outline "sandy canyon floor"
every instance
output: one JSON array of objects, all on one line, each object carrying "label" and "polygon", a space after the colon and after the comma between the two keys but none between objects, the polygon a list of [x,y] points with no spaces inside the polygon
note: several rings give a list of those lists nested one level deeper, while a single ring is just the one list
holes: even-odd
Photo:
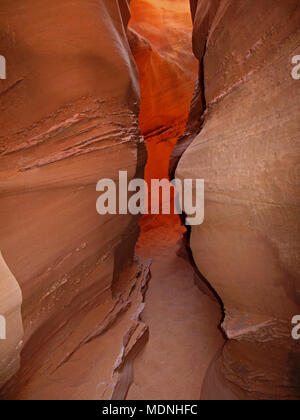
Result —
[{"label": "sandy canyon floor", "polygon": [[132,400],[180,400],[199,399],[204,377],[211,361],[212,355],[217,353],[223,344],[223,338],[217,327],[221,319],[221,312],[218,303],[199,289],[194,280],[194,270],[189,262],[177,254],[184,231],[177,218],[161,216],[163,223],[142,232],[137,245],[137,253],[144,258],[152,258],[151,270],[152,276],[146,296],[146,307],[142,315],[142,321],[149,325],[150,334],[148,343],[137,358],[134,365],[134,382],[129,391],[127,399]]}]

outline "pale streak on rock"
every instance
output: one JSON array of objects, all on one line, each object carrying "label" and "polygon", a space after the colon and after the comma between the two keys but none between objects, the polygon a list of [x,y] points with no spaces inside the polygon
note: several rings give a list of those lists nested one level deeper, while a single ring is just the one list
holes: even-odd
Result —
[{"label": "pale streak on rock", "polygon": [[0,315],[4,317],[6,322],[6,339],[0,339],[0,387],[16,373],[20,365],[20,354],[22,345],[23,333],[24,334],[21,314],[22,294],[19,284],[9,269],[0,251]]}]

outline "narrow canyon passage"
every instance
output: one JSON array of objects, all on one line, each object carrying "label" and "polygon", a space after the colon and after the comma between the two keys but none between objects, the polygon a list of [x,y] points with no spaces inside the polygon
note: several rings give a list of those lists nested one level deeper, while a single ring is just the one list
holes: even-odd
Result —
[{"label": "narrow canyon passage", "polygon": [[[40,8],[35,0],[2,0],[0,7],[0,345],[0,400],[95,400],[112,408],[112,401],[120,400],[123,407],[134,405],[127,400],[300,400],[300,176],[300,121],[299,117],[300,79],[300,0],[63,0],[45,0]],[[178,215],[172,214],[171,177],[184,184],[183,208],[192,225],[187,235]],[[151,200],[143,210],[143,187]]]},{"label": "narrow canyon passage", "polygon": [[[128,60],[132,60],[132,74],[127,78],[128,65],[119,48],[113,49],[113,69],[118,69],[118,84],[110,66],[105,67],[106,79],[99,84],[99,68],[103,69],[103,60],[94,69],[99,93],[94,85],[74,106],[43,120],[40,127],[41,145],[35,143],[35,132],[30,136],[29,146],[21,138],[20,156],[14,157],[21,169],[16,174],[16,186],[23,182],[22,174],[32,174],[33,185],[23,195],[11,193],[0,210],[4,221],[10,216],[11,236],[2,225],[1,248],[9,266],[20,284],[23,295],[22,318],[25,333],[20,361],[14,345],[21,340],[16,335],[12,336],[10,353],[4,350],[13,363],[7,374],[5,361],[4,387],[0,391],[0,399],[26,400],[35,399],[99,400],[132,399],[199,399],[202,382],[210,363],[224,341],[218,328],[222,315],[218,303],[196,287],[194,269],[188,260],[177,254],[185,230],[178,216],[145,216],[141,222],[141,232],[135,253],[143,258],[132,264],[138,231],[137,220],[130,215],[97,214],[94,207],[98,197],[96,189],[98,181],[107,177],[116,180],[120,170],[128,169],[129,179],[142,174],[145,162],[141,155],[139,126],[146,142],[148,157],[145,173],[145,180],[168,178],[170,156],[179,137],[184,133],[198,71],[198,63],[192,52],[192,24],[188,0],[131,1],[131,5],[132,15],[127,35],[114,19],[120,10],[108,1],[100,7],[100,16],[110,16],[113,23],[106,26],[107,48],[100,30],[95,42],[95,52],[101,47],[103,57],[112,56],[111,46],[123,37],[123,53],[128,51]],[[137,122],[138,86],[135,66],[129,50],[129,44],[140,74],[141,111]],[[152,259],[151,272],[152,277],[145,297],[146,305],[144,310],[144,294],[149,277],[148,259]],[[13,166],[8,157],[2,156],[2,169],[6,178],[5,168]],[[29,168],[23,171],[25,150],[29,147]],[[122,18],[126,27],[130,12],[125,7]],[[26,208],[25,216],[21,219],[16,208]],[[58,174],[64,173],[63,186],[57,180]],[[128,81],[131,89],[130,108],[128,102]],[[47,141],[49,129],[55,145]],[[43,192],[35,193],[43,179]],[[91,47],[84,38],[82,49]],[[75,9],[80,21],[82,9]],[[78,171],[84,180],[77,183]],[[15,255],[22,255],[22,263],[18,262]],[[66,5],[65,13],[70,13],[71,5]],[[49,195],[53,198],[53,206],[49,207]],[[62,107],[72,99],[63,99]],[[55,103],[53,112],[61,106]],[[45,105],[43,94],[39,101]],[[77,25],[73,29],[77,35]]]},{"label": "narrow canyon passage", "polygon": [[[149,341],[134,363],[134,381],[127,396],[128,400],[160,400],[199,399],[203,380],[210,363],[223,344],[223,337],[218,327],[222,317],[220,305],[204,284],[201,292],[195,281],[196,275],[183,245],[183,236],[186,230],[181,224],[178,215],[145,215],[141,222],[141,232],[135,253],[145,259],[151,259],[151,279],[145,300],[146,307],[141,316],[141,321],[149,327]],[[133,0],[129,37],[131,47],[139,69],[140,76],[141,98],[140,126],[146,141],[148,156],[145,172],[145,178],[150,187],[152,179],[168,179],[170,156],[179,136],[184,133],[197,73],[198,64],[192,54],[191,40],[192,26],[188,2],[177,1],[177,3],[149,1],[139,2]],[[149,203],[152,195],[149,191]]]}]

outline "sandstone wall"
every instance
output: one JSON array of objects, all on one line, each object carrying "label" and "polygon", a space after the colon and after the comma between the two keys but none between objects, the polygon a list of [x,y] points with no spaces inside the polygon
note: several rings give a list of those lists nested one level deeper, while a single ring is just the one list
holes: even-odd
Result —
[{"label": "sandstone wall", "polygon": [[[149,277],[140,262],[131,267],[134,245],[138,232],[137,220],[131,216],[99,216],[96,212],[96,184],[100,178],[118,179],[118,170],[127,170],[130,178],[144,171],[145,155],[138,128],[139,92],[136,67],[128,45],[126,30],[130,15],[128,0],[44,0],[42,7],[38,0],[15,1],[3,0],[0,7],[0,51],[7,61],[7,80],[1,81],[0,90],[1,109],[0,166],[0,248],[7,264],[17,281],[23,296],[22,317],[25,333],[19,374],[2,391],[2,398],[108,398],[125,395],[131,375],[121,374],[128,354],[132,357],[134,346],[146,333],[146,327],[138,322],[143,298],[144,281]],[[20,341],[19,330],[8,329],[8,334],[15,344]],[[0,294],[6,291],[7,283],[1,272]],[[5,369],[1,366],[0,378],[7,380]],[[0,313],[6,309],[0,298]],[[128,279],[124,278],[123,268],[128,270]],[[0,341],[1,358],[4,344]]]},{"label": "sandstone wall", "polygon": [[[191,246],[197,266],[222,299],[226,314],[223,327],[228,339],[216,369],[222,380],[240,398],[300,398],[300,344],[291,338],[291,318],[300,312],[300,217],[299,172],[300,162],[299,111],[300,83],[291,77],[292,57],[300,53],[300,6],[298,0],[240,0],[191,0],[194,25],[193,42],[194,52],[200,63],[200,78],[194,97],[185,147],[192,141],[179,162],[176,174],[182,178],[204,178],[206,183],[205,222],[202,226],[192,228]],[[209,378],[205,398],[211,395],[213,381]],[[184,147],[179,142],[177,149],[177,160]]]}]

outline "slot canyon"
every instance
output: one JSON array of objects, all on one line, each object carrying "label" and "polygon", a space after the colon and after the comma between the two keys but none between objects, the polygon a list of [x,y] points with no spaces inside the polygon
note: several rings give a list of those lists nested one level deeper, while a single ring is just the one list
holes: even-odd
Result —
[{"label": "slot canyon", "polygon": [[[300,326],[300,268],[300,65],[300,0],[44,0],[42,5],[36,0],[2,0],[0,7],[0,54],[7,69],[0,81],[1,134],[0,139],[0,400],[179,400],[300,400],[300,333]],[[100,194],[96,184],[102,179],[114,181],[118,187],[120,171],[127,171],[128,181],[143,179],[151,186],[151,180],[205,180],[204,221],[201,225],[186,225],[185,214],[162,214],[163,196],[157,198],[160,211],[142,215],[117,212],[98,214],[96,204]],[[144,200],[152,202],[154,195],[150,186]],[[168,204],[174,209],[175,196],[172,190]]]}]

